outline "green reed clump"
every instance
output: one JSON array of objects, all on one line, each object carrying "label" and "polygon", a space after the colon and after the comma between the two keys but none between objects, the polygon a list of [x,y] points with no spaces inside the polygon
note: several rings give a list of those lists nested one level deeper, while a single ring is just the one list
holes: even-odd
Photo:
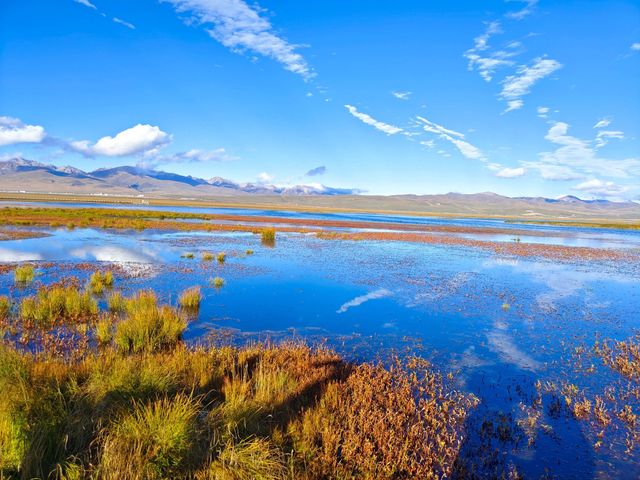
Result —
[{"label": "green reed clump", "polygon": [[223,263],[226,261],[226,255],[224,252],[220,252],[219,254],[218,252],[217,259],[218,263],[222,264]]},{"label": "green reed clump", "polygon": [[253,255],[254,251],[251,249],[247,249],[245,253],[247,254],[245,255]]},{"label": "green reed clump", "polygon": [[39,289],[36,295],[27,297],[22,300],[19,311],[21,319],[25,321],[40,327],[47,327],[54,324],[85,319],[93,317],[98,314],[98,306],[95,300],[88,291],[81,291],[74,286],[55,285]]},{"label": "green reed clump", "polygon": [[199,309],[202,298],[201,292],[199,287],[191,287],[184,290],[180,295],[178,301],[179,305],[184,309],[191,310],[195,310]]},{"label": "green reed clump", "polygon": [[120,351],[127,352],[155,351],[173,346],[180,340],[186,327],[186,322],[180,313],[168,306],[159,306],[155,294],[151,291],[142,291],[133,297],[126,300],[124,318],[117,323],[113,340]]},{"label": "green reed clump", "polygon": [[112,288],[114,281],[114,277],[112,272],[110,270],[104,273],[97,271],[91,275],[90,279],[89,284],[93,293],[98,295],[102,294],[105,288]]},{"label": "green reed clump", "polygon": [[197,418],[199,411],[199,405],[193,398],[180,394],[172,398],[163,398],[147,404],[134,403],[132,409],[108,427],[104,435],[99,470],[110,478],[144,478],[149,479],[176,478],[185,475],[189,471],[197,441]]},{"label": "green reed clump", "polygon": [[9,317],[11,310],[12,305],[11,301],[8,296],[4,295],[0,296],[0,320],[5,320]]},{"label": "green reed clump", "polygon": [[276,232],[275,228],[271,227],[272,228],[268,228],[262,229],[261,234],[261,240],[263,244],[271,246],[275,244],[276,236]]},{"label": "green reed clump", "polygon": [[35,275],[35,271],[32,265],[26,264],[28,265],[22,265],[15,268],[14,275],[15,283],[24,285],[33,281]]},{"label": "green reed clump", "polygon": [[213,277],[212,283],[215,288],[220,288],[224,286],[225,282],[223,278],[219,277],[215,277],[214,279]]},{"label": "green reed clump", "polygon": [[108,310],[114,313],[121,313],[125,311],[126,305],[125,299],[120,291],[116,291],[111,293],[107,299],[107,304]]},{"label": "green reed clump", "polygon": [[113,336],[114,329],[113,322],[108,318],[104,318],[97,323],[95,329],[95,337],[99,344],[103,345],[107,345],[111,343]]},{"label": "green reed clump", "polygon": [[181,255],[181,258],[193,259],[194,258],[194,254],[190,252],[188,252]]},{"label": "green reed clump", "polygon": [[204,252],[202,255],[202,260],[205,261],[210,261],[214,260],[215,256],[213,253],[209,252]]}]

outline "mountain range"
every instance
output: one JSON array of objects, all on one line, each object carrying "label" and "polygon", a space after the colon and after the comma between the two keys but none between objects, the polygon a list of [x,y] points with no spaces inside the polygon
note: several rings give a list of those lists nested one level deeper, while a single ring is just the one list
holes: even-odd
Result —
[{"label": "mountain range", "polygon": [[0,162],[0,191],[23,191],[29,193],[58,193],[120,195],[137,196],[141,195],[164,196],[194,196],[258,194],[263,195],[343,195],[360,193],[358,190],[334,188],[318,184],[287,186],[278,186],[265,183],[241,183],[215,176],[209,180],[133,166],[122,166],[111,168],[103,168],[88,172],[70,166],[60,167],[18,157]]},{"label": "mountain range", "polygon": [[539,197],[508,197],[489,192],[470,194],[453,193],[434,195],[363,195],[360,190],[335,188],[317,184],[286,186],[279,186],[262,183],[240,183],[220,177],[206,179],[132,166],[124,166],[99,169],[89,172],[70,166],[60,167],[17,157],[0,162],[0,193],[32,193],[165,198],[223,202],[235,199],[236,203],[313,208],[364,210],[382,210],[411,213],[415,212],[436,214],[537,217],[639,219],[640,215],[640,205],[633,202],[616,202],[605,200],[585,200],[569,195],[554,199]]}]

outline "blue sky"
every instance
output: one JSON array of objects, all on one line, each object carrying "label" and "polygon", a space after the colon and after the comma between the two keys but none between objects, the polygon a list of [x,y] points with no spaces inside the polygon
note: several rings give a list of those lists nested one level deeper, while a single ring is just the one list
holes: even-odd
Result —
[{"label": "blue sky", "polygon": [[266,1],[246,3],[241,0],[61,0],[53,1],[5,0],[0,5],[0,159],[15,156],[90,170],[101,167],[137,164],[205,178],[220,176],[240,181],[259,181],[277,184],[320,184],[362,190],[373,194],[470,192],[491,191],[512,196],[573,194],[585,198],[640,199],[640,4],[636,1],[400,1]]}]

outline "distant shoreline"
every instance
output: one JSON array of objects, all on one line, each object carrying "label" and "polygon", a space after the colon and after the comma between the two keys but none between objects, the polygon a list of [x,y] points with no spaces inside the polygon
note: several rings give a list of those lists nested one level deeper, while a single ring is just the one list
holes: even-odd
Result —
[{"label": "distant shoreline", "polygon": [[[495,219],[515,223],[538,224],[545,225],[640,230],[640,218],[608,218],[584,215],[576,212],[573,216],[545,214],[541,213],[535,216],[523,214],[501,214],[489,212],[420,210],[418,202],[408,205],[402,198],[374,196],[344,196],[336,197],[314,196],[283,196],[251,195],[232,197],[196,198],[147,197],[82,195],[74,194],[24,193],[0,192],[0,201],[63,203],[85,203],[89,204],[147,206],[244,209],[286,211],[317,213],[358,213],[403,216],[445,218]],[[396,208],[381,208],[390,204],[396,204]],[[332,202],[341,205],[328,205]]]}]

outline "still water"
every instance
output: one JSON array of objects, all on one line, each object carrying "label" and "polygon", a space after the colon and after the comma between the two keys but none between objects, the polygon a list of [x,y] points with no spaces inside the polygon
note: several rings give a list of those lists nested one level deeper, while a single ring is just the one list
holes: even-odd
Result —
[{"label": "still water", "polygon": [[[256,340],[298,338],[327,343],[353,359],[383,359],[391,352],[410,352],[425,356],[444,372],[453,372],[458,386],[477,395],[482,402],[468,428],[477,430],[488,417],[497,421],[504,416],[517,420],[535,392],[535,381],[566,379],[582,389],[596,389],[611,380],[604,369],[588,376],[575,371],[572,356],[578,347],[591,348],[597,338],[625,339],[640,329],[640,268],[637,262],[589,262],[510,257],[472,248],[396,242],[321,240],[312,235],[278,233],[276,247],[263,246],[257,234],[188,232],[43,229],[51,236],[0,242],[0,262],[38,262],[37,282],[25,289],[14,288],[12,273],[0,274],[0,294],[8,294],[17,300],[34,293],[38,285],[72,275],[85,280],[93,270],[73,269],[75,264],[118,265],[128,278],[116,278],[115,288],[127,293],[143,288],[153,288],[163,301],[174,303],[182,289],[199,284],[204,295],[199,314],[189,324],[187,339],[196,343],[213,331],[233,342]],[[639,455],[623,455],[607,449],[596,450],[586,428],[572,418],[544,415],[534,446],[523,440],[495,440],[491,446],[499,452],[499,461],[511,463],[535,479],[544,474],[544,465],[553,465],[552,474],[561,478],[640,477]],[[640,248],[640,235],[632,232],[517,225],[518,229],[532,229],[531,241],[628,249]],[[496,225],[495,221],[418,219],[422,222],[485,225]],[[225,263],[201,261],[203,252],[226,252]],[[326,215],[321,218],[373,220],[375,215]],[[211,285],[213,277],[224,277],[225,285],[217,290]],[[472,456],[476,447],[472,441],[462,449]],[[383,216],[384,221],[406,222],[407,218]],[[279,213],[280,217],[309,217],[305,214]],[[489,240],[511,241],[509,235]],[[182,257],[193,252],[193,260]]]}]

